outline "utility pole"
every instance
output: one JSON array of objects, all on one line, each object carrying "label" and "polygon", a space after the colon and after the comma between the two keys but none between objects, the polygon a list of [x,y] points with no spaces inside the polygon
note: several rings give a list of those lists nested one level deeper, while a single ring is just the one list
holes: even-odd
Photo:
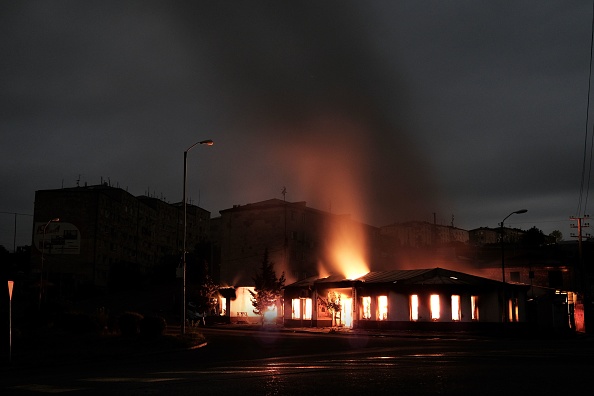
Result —
[{"label": "utility pole", "polygon": [[33,215],[28,214],[11,212],[7,212],[1,211],[0,214],[10,214],[14,215],[14,224],[13,243],[13,253],[16,253],[16,245],[17,227],[17,217],[18,215],[23,216],[28,216],[33,217]]},{"label": "utility pole", "polygon": [[[574,277],[575,283],[578,293],[578,298],[581,297],[584,309],[584,324],[586,333],[590,333],[592,329],[589,329],[590,316],[594,310],[591,306],[590,295],[589,291],[591,287],[591,284],[589,276],[586,271],[584,264],[582,240],[584,236],[582,229],[589,227],[589,215],[584,215],[584,217],[570,217],[570,220],[577,222],[569,227],[577,229],[577,235],[571,232],[571,236],[578,238],[578,255],[579,259],[577,271],[574,271]],[[586,233],[585,236],[588,237],[591,235]]]},{"label": "utility pole", "polygon": [[283,186],[281,193],[282,193],[283,197],[283,201],[284,223],[284,229],[283,250],[283,261],[286,269],[287,267],[288,269],[287,263],[288,265],[287,250],[288,245],[287,232],[287,216],[286,197],[287,191],[286,187]]}]

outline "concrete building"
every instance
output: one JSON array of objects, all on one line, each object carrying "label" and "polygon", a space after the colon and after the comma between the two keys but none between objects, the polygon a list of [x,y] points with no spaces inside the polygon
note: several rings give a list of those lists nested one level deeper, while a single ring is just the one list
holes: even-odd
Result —
[{"label": "concrete building", "polygon": [[336,261],[333,251],[337,244],[343,243],[352,247],[356,245],[362,248],[357,252],[370,263],[374,245],[379,245],[379,228],[353,221],[349,216],[334,214],[307,207],[305,202],[287,202],[276,198],[265,201],[243,205],[237,205],[229,209],[220,211],[221,217],[213,220],[213,236],[220,246],[221,283],[226,286],[248,286],[253,284],[252,278],[260,267],[265,250],[268,251],[270,261],[274,263],[277,276],[284,272],[288,283],[316,275],[328,268]]},{"label": "concrete building", "polygon": [[[481,245],[501,243],[501,228],[495,228],[481,227],[468,231],[469,237],[469,241],[471,244],[481,246]],[[504,227],[504,243],[519,243],[525,233],[525,231],[518,229]]]},{"label": "concrete building", "polygon": [[440,225],[427,222],[411,221],[410,222],[398,223],[380,227],[381,234],[394,238],[400,246],[416,248],[427,247],[437,247],[454,243],[468,243],[469,239],[469,235],[468,231],[451,226]]},{"label": "concrete building", "polygon": [[[170,204],[156,198],[144,196],[136,197],[122,189],[103,184],[90,186],[35,191],[35,196],[32,265],[40,273],[43,260],[43,281],[60,288],[60,293],[67,294],[83,287],[107,288],[111,274],[121,270],[148,276],[167,255],[181,255],[183,240],[183,207],[182,203]],[[187,250],[208,238],[210,212],[193,205],[187,205]],[[59,222],[50,221],[59,218]]]}]

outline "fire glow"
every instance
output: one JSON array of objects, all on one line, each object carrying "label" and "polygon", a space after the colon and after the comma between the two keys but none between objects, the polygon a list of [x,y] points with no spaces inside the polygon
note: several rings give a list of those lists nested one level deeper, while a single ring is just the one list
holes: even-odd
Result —
[{"label": "fire glow", "polygon": [[369,273],[370,269],[365,259],[366,243],[362,230],[353,222],[347,219],[340,219],[329,228],[328,232],[330,236],[329,241],[330,241],[328,255],[330,262],[331,272],[339,273],[347,279],[355,279]]}]

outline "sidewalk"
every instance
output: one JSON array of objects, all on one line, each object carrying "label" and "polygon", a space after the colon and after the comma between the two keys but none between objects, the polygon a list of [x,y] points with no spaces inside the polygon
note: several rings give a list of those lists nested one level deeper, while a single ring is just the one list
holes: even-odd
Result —
[{"label": "sidewalk", "polygon": [[281,325],[270,325],[240,324],[217,324],[208,326],[206,328],[214,328],[224,330],[242,330],[265,331],[275,331],[293,333],[300,332],[324,334],[332,335],[347,336],[397,337],[404,338],[445,338],[449,339],[458,338],[468,339],[489,337],[489,335],[472,332],[449,332],[427,331],[398,330],[380,329],[357,329],[341,327],[327,328],[329,327],[285,327]]},{"label": "sidewalk", "polygon": [[510,330],[502,332],[498,330],[486,332],[482,331],[445,331],[423,330],[368,329],[337,327],[330,328],[326,327],[319,328],[317,327],[286,327],[279,325],[235,324],[215,324],[205,327],[227,330],[233,330],[237,329],[242,330],[267,331],[294,332],[303,332],[345,336],[360,336],[383,337],[432,339],[434,338],[449,339],[469,339],[512,338],[591,338],[591,336],[585,333],[574,332],[562,333],[547,332],[535,333],[521,333]]}]

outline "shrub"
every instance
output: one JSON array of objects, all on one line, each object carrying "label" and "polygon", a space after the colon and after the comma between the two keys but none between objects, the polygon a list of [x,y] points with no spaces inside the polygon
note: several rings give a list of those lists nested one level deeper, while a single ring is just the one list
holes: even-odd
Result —
[{"label": "shrub", "polygon": [[139,334],[140,328],[140,323],[144,316],[135,312],[124,312],[119,318],[118,322],[121,335],[126,337],[133,336]]},{"label": "shrub", "polygon": [[150,317],[145,317],[139,322],[141,336],[149,338],[156,338],[161,336],[164,334],[166,327],[166,322],[164,318],[157,316],[148,316]]}]

